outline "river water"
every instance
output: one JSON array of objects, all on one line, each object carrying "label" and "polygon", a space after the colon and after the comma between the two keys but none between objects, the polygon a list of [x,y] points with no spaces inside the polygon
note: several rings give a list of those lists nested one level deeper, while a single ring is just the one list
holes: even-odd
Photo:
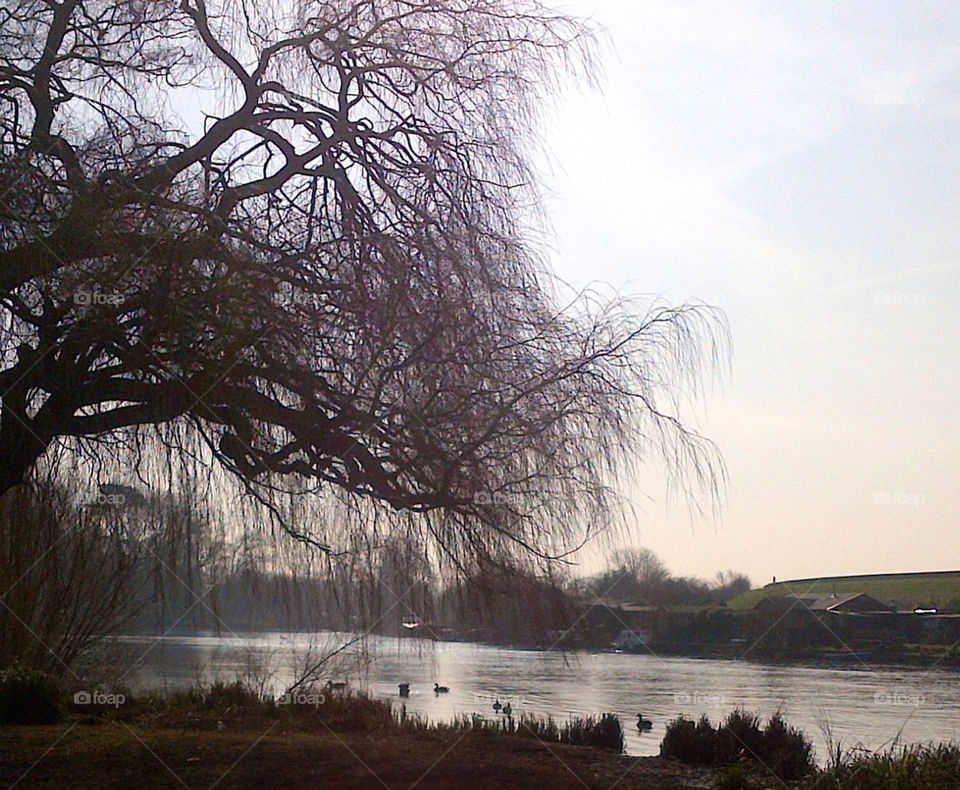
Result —
[{"label": "river water", "polygon": [[[516,650],[478,644],[371,637],[364,652],[357,645],[347,650],[332,678],[393,702],[432,720],[448,720],[460,713],[479,713],[494,718],[493,701],[510,702],[514,715],[529,713],[565,721],[572,716],[616,712],[625,723],[629,754],[656,755],[668,721],[681,714],[696,718],[705,713],[714,723],[739,705],[766,718],[779,709],[790,724],[803,730],[814,742],[819,760],[828,758],[830,742],[881,750],[891,744],[960,741],[960,672],[870,667],[838,669],[759,665],[742,661],[710,660],[609,653],[568,653]],[[122,681],[137,688],[175,688],[213,679],[265,678],[271,693],[279,693],[289,684],[311,649],[326,649],[342,643],[346,634],[259,634],[224,637],[202,636],[154,638],[126,637],[122,640],[130,654]],[[634,725],[638,711],[653,722],[653,729],[641,734]],[[398,683],[410,683],[410,698],[399,699]],[[434,694],[433,683],[449,687],[449,693]]]}]

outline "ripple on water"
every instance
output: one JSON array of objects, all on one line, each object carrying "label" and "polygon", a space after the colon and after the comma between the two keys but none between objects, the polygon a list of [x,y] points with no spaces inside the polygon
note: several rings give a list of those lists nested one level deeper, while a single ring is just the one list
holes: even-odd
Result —
[{"label": "ripple on water", "polygon": [[[960,673],[857,667],[843,670],[751,664],[743,661],[707,660],[604,653],[564,654],[505,649],[468,643],[425,643],[377,637],[370,645],[372,660],[362,681],[357,673],[350,680],[376,695],[399,701],[397,683],[410,682],[411,696],[402,700],[408,711],[442,721],[460,713],[478,713],[493,718],[492,699],[510,700],[515,715],[529,713],[564,721],[573,716],[614,712],[624,721],[628,752],[643,755],[657,755],[667,722],[681,714],[694,719],[705,713],[714,723],[739,706],[767,717],[779,709],[790,724],[803,730],[814,741],[819,757],[827,758],[830,738],[848,748],[859,743],[873,749],[890,745],[899,736],[899,743],[951,741],[958,736],[956,712],[960,707]],[[170,637],[143,655],[134,676],[139,687],[191,685],[198,677],[234,679],[257,656],[270,663],[277,688],[287,682],[294,656],[318,639],[304,634],[261,634],[221,638],[216,636]],[[157,640],[134,636],[126,640],[138,655]],[[653,721],[652,731],[641,733],[635,728],[636,712]],[[450,694],[434,695],[433,682],[451,687]]]}]

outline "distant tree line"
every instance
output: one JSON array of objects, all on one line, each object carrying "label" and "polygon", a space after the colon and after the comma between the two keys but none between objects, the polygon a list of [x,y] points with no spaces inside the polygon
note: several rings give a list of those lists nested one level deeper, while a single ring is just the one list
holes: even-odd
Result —
[{"label": "distant tree line", "polygon": [[750,579],[746,575],[731,570],[718,572],[712,581],[689,577],[673,576],[656,554],[647,548],[619,550],[613,554],[606,570],[585,580],[581,586],[583,592],[600,598],[619,602],[652,605],[699,605],[724,604],[732,598],[751,589]]},{"label": "distant tree line", "polygon": [[388,537],[368,550],[335,557],[265,535],[256,542],[248,532],[232,529],[222,510],[204,499],[199,488],[182,487],[180,495],[146,493],[128,486],[108,484],[87,491],[51,477],[0,501],[0,533],[4,538],[0,560],[0,583],[8,592],[0,609],[0,666],[20,662],[61,673],[94,648],[104,635],[122,633],[161,634],[203,632],[225,633],[262,630],[373,633],[424,638],[463,639],[539,647],[582,644],[582,637],[569,638],[585,608],[598,600],[659,605],[722,603],[751,585],[745,575],[720,573],[713,582],[672,576],[658,557],[648,549],[621,551],[611,555],[608,571],[586,578],[575,578],[549,566],[539,572],[488,562],[470,574],[438,576],[436,559],[407,541]]}]

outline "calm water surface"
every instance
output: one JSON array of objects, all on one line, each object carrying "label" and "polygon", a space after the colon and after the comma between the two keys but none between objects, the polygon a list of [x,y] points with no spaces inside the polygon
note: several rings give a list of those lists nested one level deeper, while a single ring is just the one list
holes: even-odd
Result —
[{"label": "calm water surface", "polygon": [[[560,721],[578,715],[616,712],[627,725],[627,751],[640,755],[657,755],[667,722],[681,714],[696,718],[705,713],[714,722],[739,705],[767,717],[778,709],[815,742],[819,759],[827,757],[829,737],[848,748],[860,744],[874,750],[895,743],[960,741],[960,673],[933,670],[874,668],[832,669],[758,665],[744,662],[605,653],[562,653],[513,650],[469,643],[434,643],[378,637],[369,640],[363,668],[353,660],[334,677],[399,704],[398,682],[412,684],[406,710],[437,720],[447,720],[459,713],[479,713],[493,718],[493,699],[511,703],[515,714],[549,715]],[[132,652],[124,682],[142,688],[177,688],[203,681],[269,674],[269,690],[278,694],[291,682],[311,645],[330,645],[345,635],[270,634],[223,637],[132,637],[122,640]],[[654,722],[653,730],[641,734],[634,728],[637,711]],[[451,688],[448,694],[434,695],[434,681]]]}]

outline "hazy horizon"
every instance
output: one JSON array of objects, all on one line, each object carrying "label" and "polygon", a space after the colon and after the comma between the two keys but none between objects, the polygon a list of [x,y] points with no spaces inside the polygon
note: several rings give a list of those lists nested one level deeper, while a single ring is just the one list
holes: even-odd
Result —
[{"label": "hazy horizon", "polygon": [[701,299],[725,309],[733,335],[732,373],[687,416],[720,446],[730,477],[722,519],[692,519],[683,505],[668,506],[656,475],[633,497],[639,512],[635,543],[653,549],[675,574],[708,577],[728,567],[747,573],[754,582],[831,575],[958,569],[958,414],[960,383],[953,348],[960,333],[960,236],[954,228],[960,203],[960,8],[936,3],[813,3],[800,6],[583,0],[562,7],[606,27],[601,93],[567,92],[546,133],[552,162],[547,209],[555,230],[552,259],[560,277],[578,286],[599,280],[622,290],[672,300]]}]

